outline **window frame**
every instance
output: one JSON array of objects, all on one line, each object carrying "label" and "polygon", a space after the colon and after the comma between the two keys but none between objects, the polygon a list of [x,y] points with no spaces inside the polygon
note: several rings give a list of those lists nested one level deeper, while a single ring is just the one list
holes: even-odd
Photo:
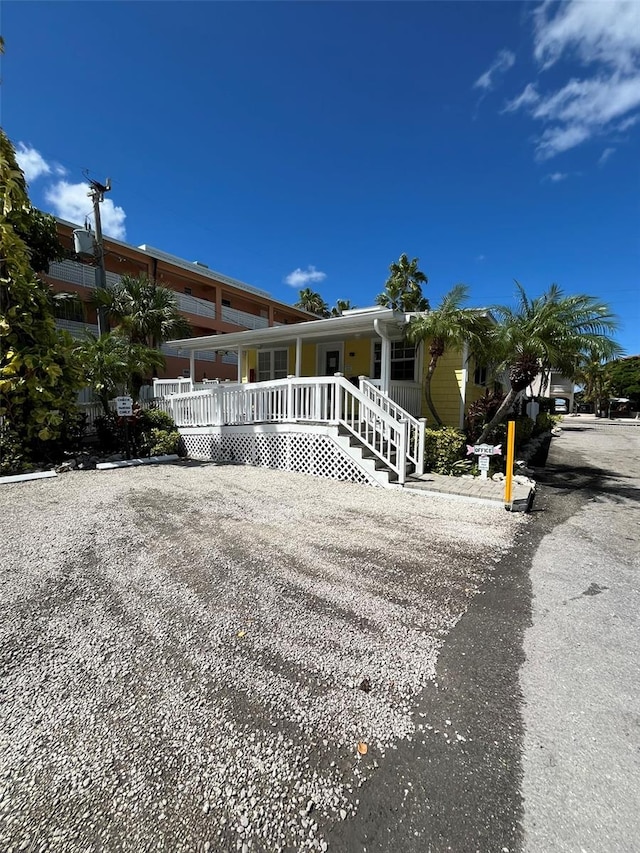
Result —
[{"label": "window frame", "polygon": [[[412,345],[403,340],[392,341],[391,346],[390,381],[415,382],[418,369],[418,349],[417,345]],[[372,378],[378,381],[381,377],[381,361],[382,341],[373,339],[372,362]],[[405,365],[412,362],[411,376],[398,376],[398,372],[394,373],[394,366]],[[408,350],[413,350],[413,358],[408,358],[405,356],[401,358],[394,358],[394,350],[400,348],[405,352]]]},{"label": "window frame", "polygon": [[[289,347],[277,347],[277,348],[257,350],[256,367],[256,381],[261,382],[275,381],[277,379],[286,378],[289,374]],[[285,353],[285,361],[284,374],[276,376],[276,373],[282,374],[283,368],[276,369],[276,353]],[[260,366],[261,356],[268,355],[269,359],[268,378],[263,376],[267,370],[262,370]]]}]

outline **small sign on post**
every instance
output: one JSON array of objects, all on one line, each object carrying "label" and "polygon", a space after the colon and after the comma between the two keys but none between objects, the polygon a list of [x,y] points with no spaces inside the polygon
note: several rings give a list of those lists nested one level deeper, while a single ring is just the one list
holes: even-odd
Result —
[{"label": "small sign on post", "polygon": [[133,405],[133,399],[129,396],[118,396],[116,399],[116,412],[119,417],[131,417],[133,413],[132,409]]},{"label": "small sign on post", "polygon": [[481,473],[481,479],[486,480],[490,465],[490,456],[495,455],[502,455],[502,450],[501,445],[478,444],[476,445],[467,445],[467,455],[475,455],[479,457],[478,462],[478,467]]}]

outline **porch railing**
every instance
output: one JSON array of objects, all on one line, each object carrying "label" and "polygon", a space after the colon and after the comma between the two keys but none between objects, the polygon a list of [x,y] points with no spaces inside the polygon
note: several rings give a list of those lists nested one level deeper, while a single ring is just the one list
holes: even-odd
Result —
[{"label": "porch railing", "polygon": [[383,409],[339,374],[331,377],[291,377],[270,382],[213,385],[206,390],[175,394],[160,401],[162,407],[171,414],[178,427],[215,426],[276,422],[323,423],[341,426],[353,435],[392,471],[396,473],[400,484],[405,483],[408,457],[408,446],[409,425],[406,419],[398,419]]},{"label": "porch railing", "polygon": [[387,396],[369,380],[362,375],[359,379],[359,390],[377,406],[399,422],[407,422],[408,426],[407,447],[408,460],[414,464],[416,474],[421,476],[424,472],[424,458],[426,418],[416,418],[410,414],[394,400]]},{"label": "porch railing", "polygon": [[[419,417],[422,407],[422,385],[416,382],[392,380],[389,385],[389,397],[403,409],[415,417]],[[365,377],[370,384],[380,390],[382,380]]]}]

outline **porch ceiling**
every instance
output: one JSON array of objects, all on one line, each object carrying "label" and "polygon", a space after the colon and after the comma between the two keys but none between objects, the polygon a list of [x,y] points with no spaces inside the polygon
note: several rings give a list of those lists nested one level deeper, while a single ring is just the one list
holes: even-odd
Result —
[{"label": "porch ceiling", "polygon": [[385,335],[391,338],[399,338],[406,321],[405,314],[386,309],[383,310],[306,322],[284,326],[276,326],[263,329],[174,340],[170,341],[168,345],[186,350],[236,350],[240,348],[249,349],[262,347],[294,344],[299,337],[303,342],[321,343],[357,337],[371,338],[378,337],[374,324],[377,319]]}]

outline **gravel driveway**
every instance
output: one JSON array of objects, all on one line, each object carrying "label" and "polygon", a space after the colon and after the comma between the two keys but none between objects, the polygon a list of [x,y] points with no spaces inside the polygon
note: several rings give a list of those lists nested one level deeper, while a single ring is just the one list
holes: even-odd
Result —
[{"label": "gravel driveway", "polygon": [[3,555],[0,590],[0,849],[4,851],[262,851],[327,850],[326,829],[357,812],[360,788],[402,738],[429,737],[429,721],[413,717],[416,694],[435,675],[441,645],[528,519],[490,507],[345,484],[270,469],[184,464],[103,472],[73,472],[55,479],[1,487],[0,541]]}]

